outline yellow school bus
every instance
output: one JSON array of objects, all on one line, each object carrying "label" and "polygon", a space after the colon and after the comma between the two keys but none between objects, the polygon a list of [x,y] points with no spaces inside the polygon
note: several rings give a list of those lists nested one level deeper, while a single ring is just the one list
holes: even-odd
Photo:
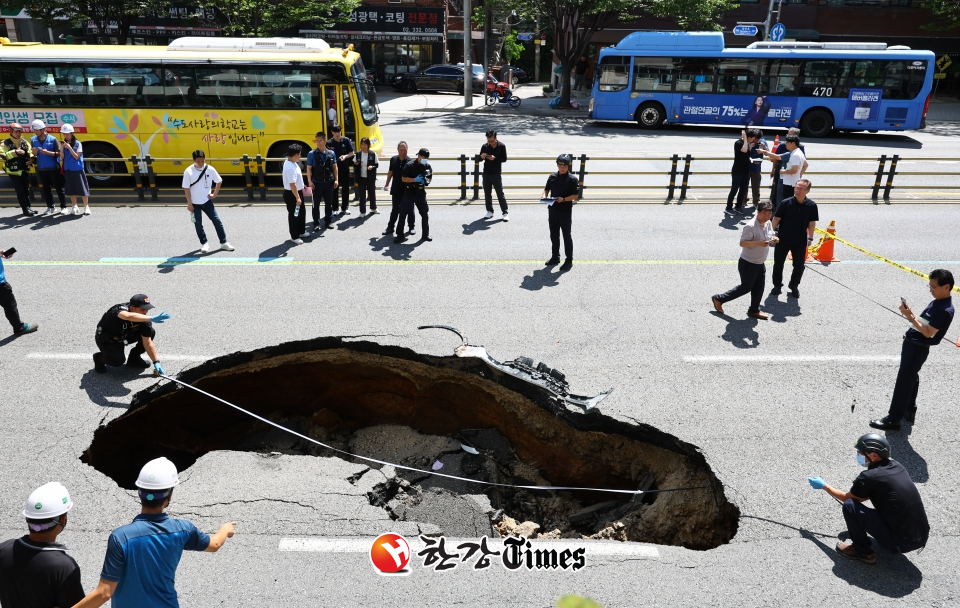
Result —
[{"label": "yellow school bus", "polygon": [[[182,159],[153,163],[157,173],[177,173],[190,161],[193,150],[202,149],[209,158],[282,157],[290,143],[301,143],[308,152],[317,132],[339,124],[355,146],[361,137],[369,137],[373,152],[382,150],[375,87],[367,78],[360,56],[351,49],[334,49],[322,40],[285,38],[188,38],[179,38],[166,47],[147,46],[61,45],[4,42],[0,47],[0,132],[7,132],[12,121],[28,126],[34,119],[42,119],[55,134],[63,124],[72,124],[83,148],[92,185],[113,185],[124,178],[107,175],[128,173],[128,164],[98,159],[139,157]],[[241,174],[241,164],[217,162],[218,172]]]}]

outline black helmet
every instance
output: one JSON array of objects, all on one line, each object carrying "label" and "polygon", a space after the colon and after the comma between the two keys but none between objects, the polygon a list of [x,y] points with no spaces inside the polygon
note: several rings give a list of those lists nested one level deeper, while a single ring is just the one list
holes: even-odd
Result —
[{"label": "black helmet", "polygon": [[891,446],[885,437],[875,433],[868,433],[859,438],[855,446],[857,450],[864,453],[871,452],[877,453],[881,459],[889,459],[891,456]]},{"label": "black helmet", "polygon": [[569,166],[572,165],[572,159],[571,155],[567,154],[562,154],[557,157],[556,164],[564,164]]}]

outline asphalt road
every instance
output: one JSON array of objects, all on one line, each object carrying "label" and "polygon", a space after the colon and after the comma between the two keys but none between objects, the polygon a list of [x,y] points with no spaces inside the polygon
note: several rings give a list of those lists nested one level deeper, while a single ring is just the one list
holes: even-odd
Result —
[{"label": "asphalt road", "polygon": [[[574,208],[575,267],[565,275],[541,266],[549,251],[544,208],[515,205],[509,223],[483,221],[477,206],[432,206],[432,242],[396,246],[381,235],[387,215],[361,220],[354,214],[300,248],[285,244],[285,212],[274,207],[220,209],[235,250],[180,264],[170,258],[195,258],[198,244],[184,209],[97,207],[91,217],[26,221],[9,209],[0,210],[0,248],[17,247],[16,259],[4,265],[25,319],[42,325],[37,334],[0,342],[0,536],[21,535],[23,501],[32,489],[54,479],[68,486],[76,504],[62,539],[81,565],[86,589],[96,583],[109,530],[130,520],[139,509],[133,494],[78,460],[97,427],[121,414],[133,395],[154,381],[131,373],[94,374],[90,360],[95,324],[107,307],[141,291],[174,317],[159,327],[158,348],[172,374],[206,357],[320,335],[356,335],[433,354],[451,354],[457,342],[445,333],[417,331],[417,325],[441,323],[457,326],[501,361],[528,354],[564,371],[577,393],[590,394],[616,387],[601,409],[624,420],[643,421],[699,446],[743,516],[733,542],[705,553],[660,545],[618,554],[589,542],[587,568],[577,573],[508,572],[498,564],[481,573],[462,565],[451,573],[428,572],[417,557],[411,577],[377,577],[362,547],[383,531],[416,536],[417,524],[393,522],[363,496],[375,479],[369,473],[355,486],[346,479],[362,468],[337,459],[284,456],[273,459],[236,451],[208,454],[185,473],[170,510],[212,532],[222,521],[239,520],[238,533],[218,555],[184,555],[177,585],[184,606],[267,605],[551,606],[566,591],[589,595],[605,606],[761,606],[878,605],[951,606],[960,595],[956,569],[960,515],[955,466],[959,349],[947,343],[934,349],[922,373],[919,422],[887,437],[919,486],[933,530],[925,551],[898,557],[881,551],[876,567],[848,562],[832,552],[843,525],[839,505],[805,482],[814,473],[843,488],[858,474],[853,442],[889,404],[904,321],[879,305],[895,307],[901,296],[920,307],[930,298],[923,280],[838,245],[839,264],[808,267],[798,300],[766,298],[770,321],[747,320],[745,299],[729,303],[725,317],[713,314],[709,296],[735,284],[740,220],[723,219],[719,206],[594,205]],[[821,205],[822,220],[836,219],[843,238],[925,272],[940,266],[960,271],[960,247],[948,228],[960,221],[960,208],[952,205]],[[355,539],[354,551],[281,551],[282,539]],[[413,140],[417,127],[411,124],[385,132]]]}]

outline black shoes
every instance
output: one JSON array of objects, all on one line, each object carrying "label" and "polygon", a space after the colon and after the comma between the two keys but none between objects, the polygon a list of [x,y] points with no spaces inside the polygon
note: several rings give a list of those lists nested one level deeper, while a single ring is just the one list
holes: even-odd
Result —
[{"label": "black shoes", "polygon": [[98,352],[93,354],[93,359],[95,367],[95,371],[98,373],[103,374],[107,372],[106,366],[102,361],[102,353]]},{"label": "black shoes", "polygon": [[128,359],[125,366],[138,369],[145,369],[151,367],[151,365],[140,357],[139,355],[135,356],[131,354]]},{"label": "black shoes", "polygon": [[794,298],[799,299],[800,295],[797,287],[792,287],[788,293],[789,296]]},{"label": "black shoes", "polygon": [[38,330],[39,325],[35,323],[23,323],[19,331],[14,331],[14,334],[18,336],[27,334],[32,333]]},{"label": "black shoes", "polygon": [[560,263],[560,261],[558,257],[553,257],[546,261],[545,264],[547,266],[551,266],[556,265]]},{"label": "black shoes", "polygon": [[571,269],[573,264],[572,259],[568,257],[560,267],[559,270],[562,271],[567,271]]},{"label": "black shoes", "polygon": [[901,422],[892,420],[887,415],[886,417],[870,421],[869,426],[881,430],[897,430],[901,428]]},{"label": "black shoes", "polygon": [[394,229],[391,227],[389,227],[381,233],[385,236],[391,234],[394,232]]},{"label": "black shoes", "polygon": [[432,237],[431,237],[427,235],[423,235],[421,238],[421,240],[426,241],[433,241]]},{"label": "black shoes", "polygon": [[406,237],[401,237],[403,236],[394,238],[393,242],[396,243],[402,243],[406,241],[407,240]]},{"label": "black shoes", "polygon": [[770,293],[770,295],[774,295],[774,296],[782,294],[782,290],[781,286],[774,286]]},{"label": "black shoes", "polygon": [[907,410],[904,416],[904,420],[912,424],[915,422],[915,416],[918,408],[911,408]]}]

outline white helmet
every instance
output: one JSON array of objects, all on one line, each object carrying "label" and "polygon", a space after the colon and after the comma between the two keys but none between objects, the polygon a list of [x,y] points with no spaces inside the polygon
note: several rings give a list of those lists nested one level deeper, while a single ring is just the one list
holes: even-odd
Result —
[{"label": "white helmet", "polygon": [[32,130],[41,130],[46,128],[46,127],[45,123],[41,120],[37,119],[31,123],[31,126]]},{"label": "white helmet", "polygon": [[41,520],[57,517],[69,511],[72,507],[73,503],[66,488],[58,482],[50,482],[33,491],[27,499],[23,514],[26,518]]},{"label": "white helmet", "polygon": [[68,124],[65,124],[61,127],[60,132],[65,134],[74,133],[74,128],[71,124],[67,123]]},{"label": "white helmet", "polygon": [[175,465],[165,457],[160,457],[149,462],[142,468],[136,483],[137,488],[149,490],[163,490],[171,488],[179,484],[178,472]]}]

